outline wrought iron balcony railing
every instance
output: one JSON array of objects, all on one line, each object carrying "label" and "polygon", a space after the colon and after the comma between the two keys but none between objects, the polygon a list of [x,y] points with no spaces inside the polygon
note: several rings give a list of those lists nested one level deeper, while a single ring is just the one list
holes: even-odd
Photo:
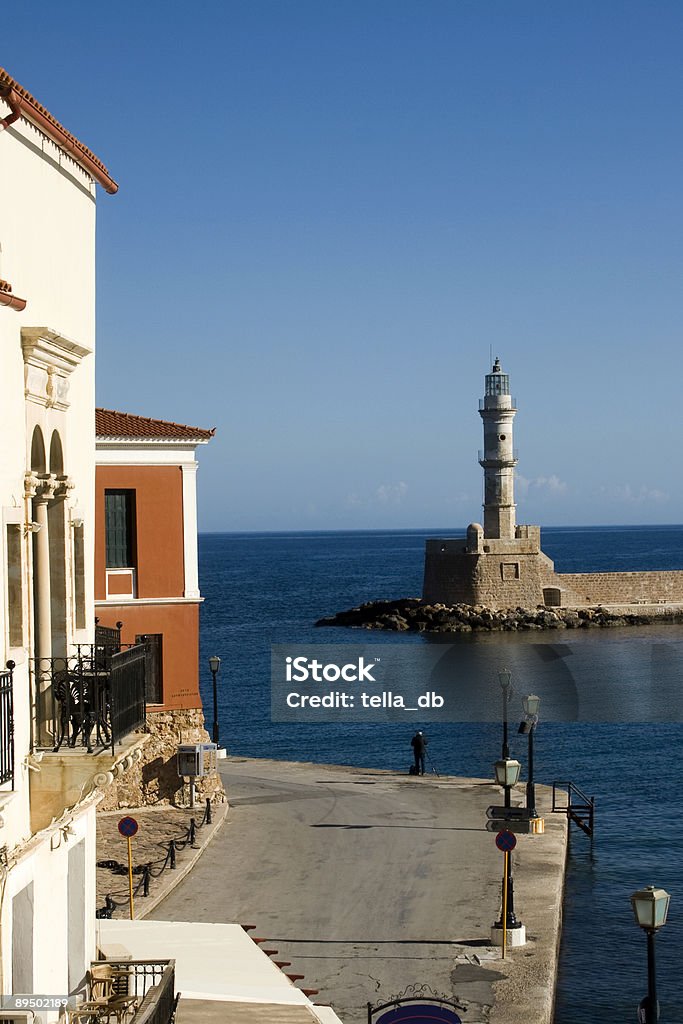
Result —
[{"label": "wrought iron balcony railing", "polygon": [[[85,1003],[77,1005],[71,1016],[78,1020],[105,1020],[114,1015],[123,1016],[132,1024],[173,1024],[179,996],[175,992],[175,960],[111,960],[94,962],[89,973],[88,998]],[[102,986],[103,979],[107,985],[103,995]],[[98,1012],[92,1011],[95,1006]]]},{"label": "wrought iron balcony railing", "polygon": [[13,706],[13,674],[14,662],[10,661],[7,665],[7,670],[0,672],[0,784],[9,782],[14,786],[14,729]]},{"label": "wrought iron balcony railing", "polygon": [[100,750],[110,746],[113,754],[117,742],[145,722],[145,680],[148,651],[144,643],[125,647],[98,642],[92,645],[78,645],[73,655],[32,660],[35,706],[35,731],[33,740],[35,746],[51,746],[56,753],[64,744],[72,748],[78,744],[86,747],[90,754],[94,749],[93,742]]}]

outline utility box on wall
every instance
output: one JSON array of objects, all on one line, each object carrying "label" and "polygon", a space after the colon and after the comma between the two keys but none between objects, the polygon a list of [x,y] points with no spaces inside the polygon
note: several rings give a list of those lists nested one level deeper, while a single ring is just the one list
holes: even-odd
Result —
[{"label": "utility box on wall", "polygon": [[217,759],[217,745],[213,743],[205,744],[187,744],[179,746],[177,752],[177,772],[180,777],[188,777],[193,778],[204,777],[216,771]]}]

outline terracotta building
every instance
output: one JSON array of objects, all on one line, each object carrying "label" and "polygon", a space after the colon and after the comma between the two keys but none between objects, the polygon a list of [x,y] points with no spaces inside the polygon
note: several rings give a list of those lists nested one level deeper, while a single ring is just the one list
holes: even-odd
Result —
[{"label": "terracotta building", "polygon": [[150,786],[142,785],[141,800],[173,799],[178,785],[173,759],[177,743],[206,741],[199,689],[199,610],[202,599],[199,591],[197,546],[196,449],[213,438],[214,431],[125,413],[96,409],[95,582],[95,613],[100,626],[115,627],[120,623],[122,644],[148,643],[149,656],[146,675],[147,695],[147,731],[157,735],[160,747],[153,743],[144,751],[146,762],[155,755],[162,758],[168,769],[159,781],[150,773]]},{"label": "terracotta building", "polygon": [[159,652],[159,670],[148,691],[148,710],[200,708],[198,677],[200,591],[198,577],[196,487],[196,448],[209,442],[214,431],[108,410],[96,409],[95,601],[96,615],[103,626],[123,623],[121,638],[124,643],[134,643],[137,637],[146,636]]}]

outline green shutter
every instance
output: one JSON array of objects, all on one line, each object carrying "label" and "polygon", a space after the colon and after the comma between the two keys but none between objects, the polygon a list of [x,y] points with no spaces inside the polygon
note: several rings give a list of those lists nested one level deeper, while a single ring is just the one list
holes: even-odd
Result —
[{"label": "green shutter", "polygon": [[132,515],[132,491],[106,491],[105,496],[106,563],[107,568],[121,568],[132,567],[132,546],[131,537]]}]

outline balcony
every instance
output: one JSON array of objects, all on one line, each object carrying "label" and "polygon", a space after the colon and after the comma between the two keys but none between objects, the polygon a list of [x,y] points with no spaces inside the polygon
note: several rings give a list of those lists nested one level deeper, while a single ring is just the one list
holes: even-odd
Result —
[{"label": "balcony", "polygon": [[106,960],[93,963],[88,978],[88,986],[85,1001],[77,1004],[69,1013],[71,1024],[98,1024],[114,1017],[123,1024],[173,1024],[179,997],[175,993],[175,960]]},{"label": "balcony", "polygon": [[491,467],[493,468],[515,466],[518,462],[519,450],[516,448],[499,458],[488,458],[485,450],[478,449],[478,460],[480,465],[485,468]]},{"label": "balcony", "polygon": [[61,657],[34,659],[32,665],[35,707],[33,747],[51,747],[56,754],[62,748],[85,747],[88,753],[93,753],[96,746],[101,752],[109,748],[115,756],[115,747],[125,736],[145,723],[145,683],[147,666],[150,653],[146,644],[123,646],[113,639],[106,642],[99,640],[93,645],[77,645],[74,654]]},{"label": "balcony", "polygon": [[13,680],[12,671],[15,663],[10,661],[7,665],[7,670],[0,672],[0,785],[9,782],[13,789],[14,783],[14,728],[13,705]]}]

